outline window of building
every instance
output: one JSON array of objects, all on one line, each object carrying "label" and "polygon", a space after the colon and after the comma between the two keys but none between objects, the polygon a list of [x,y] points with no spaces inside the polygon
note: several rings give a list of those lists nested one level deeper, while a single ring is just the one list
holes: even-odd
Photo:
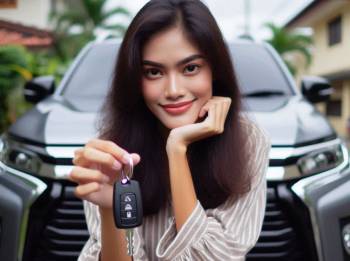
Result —
[{"label": "window of building", "polygon": [[329,46],[331,46],[333,45],[341,42],[341,23],[342,21],[341,16],[339,16],[329,22],[328,25],[328,42]]},{"label": "window of building", "polygon": [[329,116],[334,116],[341,117],[341,112],[342,103],[340,99],[336,99],[338,100],[329,100],[326,104],[326,115]]}]

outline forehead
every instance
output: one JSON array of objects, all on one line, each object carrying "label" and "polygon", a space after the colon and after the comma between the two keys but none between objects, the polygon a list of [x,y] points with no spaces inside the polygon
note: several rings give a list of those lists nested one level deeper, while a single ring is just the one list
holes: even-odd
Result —
[{"label": "forehead", "polygon": [[200,50],[188,39],[182,30],[178,27],[174,27],[167,30],[156,34],[147,42],[143,48],[143,60],[150,60],[164,63],[173,61],[175,62],[194,54],[201,54]]}]

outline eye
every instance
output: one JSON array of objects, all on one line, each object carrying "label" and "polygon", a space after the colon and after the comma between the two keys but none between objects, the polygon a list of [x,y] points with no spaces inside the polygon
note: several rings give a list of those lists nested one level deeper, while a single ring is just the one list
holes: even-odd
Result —
[{"label": "eye", "polygon": [[162,75],[161,71],[159,69],[155,68],[149,68],[144,70],[144,74],[147,78],[151,79],[155,79],[161,77]]},{"label": "eye", "polygon": [[191,65],[187,65],[184,70],[184,73],[188,75],[192,75],[197,73],[200,67],[199,65],[195,64],[189,64]]}]

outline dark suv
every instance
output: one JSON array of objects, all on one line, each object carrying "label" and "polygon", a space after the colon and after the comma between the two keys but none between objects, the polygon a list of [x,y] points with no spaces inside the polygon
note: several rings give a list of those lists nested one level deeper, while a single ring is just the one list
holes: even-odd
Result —
[{"label": "dark suv", "polygon": [[[267,208],[261,235],[255,247],[248,253],[247,260],[350,260],[350,176],[348,152],[344,144],[326,120],[311,103],[326,101],[332,89],[326,80],[314,77],[304,78],[300,92],[280,58],[272,48],[266,44],[241,41],[229,44],[237,75],[244,98],[245,112],[255,119],[270,135],[272,143],[268,173]],[[119,44],[115,39],[91,43],[82,50],[56,90],[52,77],[39,77],[25,85],[25,98],[37,104],[15,123],[1,136],[0,147],[0,261],[10,261],[76,260],[89,234],[85,222],[82,201],[74,196],[74,184],[65,179],[72,166],[73,151],[97,135],[95,123],[110,82]]]}]

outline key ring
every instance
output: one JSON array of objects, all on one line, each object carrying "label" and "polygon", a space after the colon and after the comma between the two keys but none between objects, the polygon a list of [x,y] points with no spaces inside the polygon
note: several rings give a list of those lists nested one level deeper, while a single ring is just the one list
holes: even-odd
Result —
[{"label": "key ring", "polygon": [[[122,175],[122,181],[121,179],[122,184],[124,184],[128,183],[131,178],[132,178],[133,174],[133,161],[131,157],[129,157],[129,164],[124,165],[123,163],[123,167],[121,171]],[[128,165],[129,165],[129,171],[127,175],[125,173],[125,166]]]}]

